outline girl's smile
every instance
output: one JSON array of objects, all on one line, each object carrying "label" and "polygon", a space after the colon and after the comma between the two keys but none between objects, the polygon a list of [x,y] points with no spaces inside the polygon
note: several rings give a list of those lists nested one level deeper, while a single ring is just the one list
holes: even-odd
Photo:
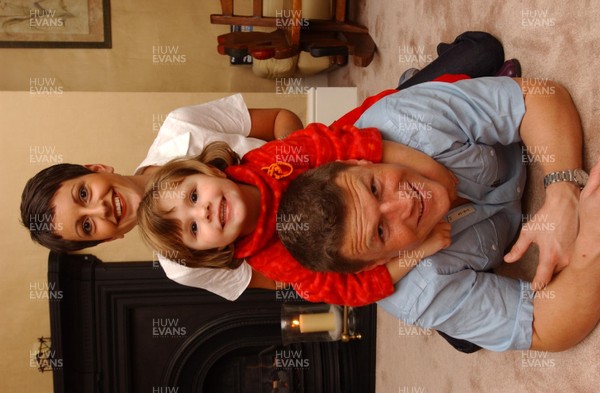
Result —
[{"label": "girl's smile", "polygon": [[215,248],[224,247],[235,242],[239,237],[251,232],[255,227],[248,222],[247,206],[243,193],[238,184],[226,178],[200,174],[188,175],[179,185],[172,187],[158,187],[157,191],[154,196],[160,199],[158,206],[164,212],[166,217],[178,220],[180,224],[182,241],[187,247],[198,250],[206,250]]}]

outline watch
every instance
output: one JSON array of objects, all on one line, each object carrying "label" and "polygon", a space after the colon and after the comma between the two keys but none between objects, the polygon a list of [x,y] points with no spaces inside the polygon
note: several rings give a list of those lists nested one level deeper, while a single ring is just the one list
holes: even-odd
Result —
[{"label": "watch", "polygon": [[588,174],[582,169],[574,169],[572,170],[567,170],[552,172],[548,174],[544,177],[544,188],[547,188],[550,184],[567,181],[575,183],[581,189],[586,185],[588,178]]}]

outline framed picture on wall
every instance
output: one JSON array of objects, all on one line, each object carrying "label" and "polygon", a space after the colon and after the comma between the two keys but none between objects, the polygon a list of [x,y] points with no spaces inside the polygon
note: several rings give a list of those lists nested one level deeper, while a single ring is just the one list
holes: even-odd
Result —
[{"label": "framed picture on wall", "polygon": [[111,48],[110,9],[109,0],[1,0],[0,5],[0,47],[11,48]]}]

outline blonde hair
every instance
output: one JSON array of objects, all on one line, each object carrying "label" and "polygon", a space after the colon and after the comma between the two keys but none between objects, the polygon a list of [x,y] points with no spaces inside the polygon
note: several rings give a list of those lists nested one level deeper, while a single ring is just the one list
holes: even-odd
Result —
[{"label": "blonde hair", "polygon": [[239,163],[239,157],[225,142],[214,142],[206,146],[199,156],[192,158],[181,158],[172,160],[160,168],[153,176],[146,190],[137,212],[137,218],[142,238],[156,251],[167,258],[189,267],[225,268],[236,269],[244,260],[233,258],[234,245],[206,250],[196,250],[188,247],[183,243],[181,225],[179,220],[166,217],[167,212],[159,208],[159,200],[156,196],[156,189],[174,189],[188,176],[196,174],[202,174],[219,177],[226,176],[219,170],[224,170],[228,166]]}]

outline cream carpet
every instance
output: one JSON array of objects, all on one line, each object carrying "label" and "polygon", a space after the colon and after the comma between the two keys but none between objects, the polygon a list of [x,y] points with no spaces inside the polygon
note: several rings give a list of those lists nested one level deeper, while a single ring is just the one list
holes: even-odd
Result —
[{"label": "cream carpet", "polygon": [[[330,86],[359,86],[359,99],[397,85],[398,77],[408,67],[422,67],[436,57],[435,47],[439,41],[450,42],[463,31],[477,30],[490,32],[503,42],[507,59],[515,57],[521,61],[524,77],[554,79],[569,89],[580,112],[585,136],[584,155],[586,170],[600,157],[600,134],[597,120],[600,114],[600,81],[595,77],[600,71],[599,59],[600,47],[600,0],[579,0],[575,2],[531,0],[518,1],[464,0],[441,2],[432,0],[410,1],[351,1],[350,18],[368,27],[378,47],[375,58],[368,68],[360,68],[349,65],[329,75]],[[438,334],[425,330],[406,327],[380,309],[378,320],[377,371],[377,393],[456,392],[586,392],[600,392],[600,327],[596,329],[586,340],[575,348],[561,353],[518,351],[499,353],[484,351],[468,355],[454,351]],[[525,213],[532,213],[543,201],[543,189],[538,169],[531,166]],[[533,250],[518,264],[500,269],[502,274],[530,279],[535,271],[537,253]]]}]

